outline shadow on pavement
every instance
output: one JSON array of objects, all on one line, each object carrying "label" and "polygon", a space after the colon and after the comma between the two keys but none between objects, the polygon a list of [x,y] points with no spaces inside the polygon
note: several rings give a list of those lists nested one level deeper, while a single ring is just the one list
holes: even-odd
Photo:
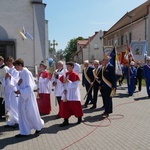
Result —
[{"label": "shadow on pavement", "polygon": [[83,111],[85,113],[91,113],[89,114],[99,111],[103,111],[105,109],[101,107],[102,108],[90,109],[90,107],[87,108],[84,108]]},{"label": "shadow on pavement", "polygon": [[128,94],[129,93],[116,93],[118,94],[114,97],[117,98],[122,98],[129,97]]},{"label": "shadow on pavement", "polygon": [[60,127],[60,124],[55,124],[48,127],[44,127],[41,132],[40,134],[56,134],[60,131],[68,130],[68,129],[73,127],[79,124],[75,123],[69,123],[69,125],[62,127]]},{"label": "shadow on pavement", "polygon": [[48,122],[56,119],[56,115],[46,115],[44,116],[44,115],[40,117],[44,120],[44,123],[47,123]]},{"label": "shadow on pavement", "polygon": [[[6,138],[0,140],[0,149],[4,149],[6,146],[11,145],[17,143],[19,143],[25,141],[30,140],[39,136],[38,134],[33,134],[27,137],[19,138],[12,137]],[[0,135],[0,137],[4,136],[2,135],[4,134]]]},{"label": "shadow on pavement", "polygon": [[101,115],[92,116],[88,116],[83,118],[83,122],[95,122],[100,121],[104,119],[104,117],[100,114]]},{"label": "shadow on pavement", "polygon": [[0,126],[0,132],[4,132],[2,133],[12,131],[19,130],[19,128],[17,127],[15,128],[11,127],[7,127],[7,128],[3,126]]},{"label": "shadow on pavement", "polygon": [[150,98],[147,96],[143,97],[134,98],[135,101],[142,100],[150,100]]}]

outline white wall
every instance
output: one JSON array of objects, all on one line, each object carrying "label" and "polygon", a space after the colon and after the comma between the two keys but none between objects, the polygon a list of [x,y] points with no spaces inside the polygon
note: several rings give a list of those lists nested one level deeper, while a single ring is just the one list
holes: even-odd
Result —
[{"label": "white wall", "polygon": [[[96,35],[94,38],[89,44],[86,48],[83,48],[83,61],[88,60],[91,62],[95,59],[100,60],[102,60],[103,56],[103,39],[101,39],[99,38],[103,36],[103,32],[100,30]],[[98,49],[94,49],[94,44],[98,43],[96,44],[98,44]]]},{"label": "white wall", "polygon": [[[45,5],[43,4],[33,4],[32,5],[31,0],[1,0],[0,5],[0,26],[2,27],[6,30],[8,35],[8,39],[7,38],[0,35],[0,40],[12,40],[15,41],[16,45],[16,58],[20,58],[24,59],[25,63],[25,65],[30,67],[34,67],[35,64],[39,64],[41,60],[45,60],[48,56],[47,57],[48,53],[44,51],[48,51],[48,36],[44,33],[48,31],[48,29],[45,29],[47,22],[45,24]],[[27,31],[32,35],[34,39],[32,40],[28,39],[24,40],[23,41],[18,31],[18,29],[22,30],[23,26],[25,27],[26,31]],[[37,2],[42,2],[42,0],[33,0]]]}]

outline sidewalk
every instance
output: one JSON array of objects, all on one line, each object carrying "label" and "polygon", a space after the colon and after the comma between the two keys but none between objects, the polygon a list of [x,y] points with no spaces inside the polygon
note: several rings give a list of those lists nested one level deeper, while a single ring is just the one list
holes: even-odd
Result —
[{"label": "sidewalk", "polygon": [[[70,125],[66,127],[59,127],[63,120],[64,119],[55,119],[55,115],[57,114],[58,110],[58,106],[55,106],[55,100],[52,91],[51,98],[52,106],[52,110],[51,114],[46,116],[41,116],[45,122],[45,127],[42,132],[39,136],[35,136],[33,130],[31,136],[27,138],[17,139],[14,136],[20,132],[17,128],[16,130],[4,128],[5,122],[0,122],[0,130],[3,134],[0,137],[0,149],[9,150],[66,150],[64,149],[71,150],[149,150],[150,148],[150,111],[150,99],[147,98],[146,90],[144,86],[141,92],[135,92],[133,96],[128,97],[126,84],[121,87],[118,87],[117,94],[113,99],[113,103],[114,111],[108,118],[104,119],[101,115],[103,111],[99,108],[102,106],[102,100],[100,95],[98,98],[98,107],[94,110],[90,110],[90,104],[84,111],[83,121],[80,125],[76,125],[77,119],[73,116],[69,119]],[[82,99],[86,95],[85,90],[82,86],[81,89],[81,95]],[[82,100],[82,105],[85,102]]]}]

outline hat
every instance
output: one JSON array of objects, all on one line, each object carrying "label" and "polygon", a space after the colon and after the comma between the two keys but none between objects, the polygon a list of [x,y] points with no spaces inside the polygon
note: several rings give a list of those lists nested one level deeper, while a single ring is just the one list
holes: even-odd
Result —
[{"label": "hat", "polygon": [[45,61],[41,61],[40,65],[42,65],[46,67],[48,66],[43,62]]},{"label": "hat", "polygon": [[103,60],[110,60],[112,58],[110,56],[104,55],[103,58]]},{"label": "hat", "polygon": [[147,60],[150,60],[150,56],[147,56]]},{"label": "hat", "polygon": [[135,65],[135,63],[136,62],[132,61],[131,60],[130,65]]}]

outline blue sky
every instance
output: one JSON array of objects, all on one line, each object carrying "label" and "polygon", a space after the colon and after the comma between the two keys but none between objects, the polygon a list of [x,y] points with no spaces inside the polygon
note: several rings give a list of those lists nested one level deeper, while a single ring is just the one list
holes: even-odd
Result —
[{"label": "blue sky", "polygon": [[147,1],[148,0],[43,0],[43,3],[47,4],[46,7],[45,12],[46,18],[49,22],[49,39],[51,42],[54,38],[58,44],[58,46],[56,46],[56,50],[62,49],[64,50],[71,39],[81,36],[84,38],[88,38],[90,36],[94,35],[95,31],[103,30],[107,30],[111,27],[126,13],[130,11],[143,3]]}]

